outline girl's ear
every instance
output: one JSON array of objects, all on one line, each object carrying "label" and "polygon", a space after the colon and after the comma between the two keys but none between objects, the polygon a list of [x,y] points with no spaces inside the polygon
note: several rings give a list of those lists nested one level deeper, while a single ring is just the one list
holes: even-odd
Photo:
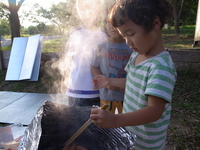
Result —
[{"label": "girl's ear", "polygon": [[156,16],[154,19],[153,24],[153,29],[161,29],[161,23],[159,17]]}]

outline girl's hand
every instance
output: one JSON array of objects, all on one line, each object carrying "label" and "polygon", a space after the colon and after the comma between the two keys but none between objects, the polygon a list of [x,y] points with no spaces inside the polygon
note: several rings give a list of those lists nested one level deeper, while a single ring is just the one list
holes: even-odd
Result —
[{"label": "girl's hand", "polygon": [[118,89],[122,92],[125,92],[125,88],[120,88]]},{"label": "girl's hand", "polygon": [[115,116],[114,114],[108,111],[96,108],[94,109],[92,109],[91,112],[90,118],[92,119],[92,123],[93,123],[102,128],[111,128],[115,127],[115,120],[116,122]]},{"label": "girl's hand", "polygon": [[109,78],[103,75],[99,75],[95,76],[95,77],[92,81],[93,84],[95,88],[100,89],[107,86],[108,84],[109,86]]}]

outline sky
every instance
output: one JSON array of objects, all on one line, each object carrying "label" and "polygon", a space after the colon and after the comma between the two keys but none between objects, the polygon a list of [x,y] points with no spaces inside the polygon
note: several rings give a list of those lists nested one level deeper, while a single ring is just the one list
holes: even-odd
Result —
[{"label": "sky", "polygon": [[[28,10],[32,8],[30,7],[37,3],[41,6],[42,6],[47,9],[54,3],[54,4],[58,4],[60,2],[64,2],[67,0],[33,0],[35,1],[31,0],[25,0],[21,7],[19,11],[19,15],[23,13],[23,11],[27,11],[28,13]],[[26,20],[20,20],[22,26],[27,27],[31,25],[35,25],[29,21],[27,20],[29,19],[24,19]]]}]

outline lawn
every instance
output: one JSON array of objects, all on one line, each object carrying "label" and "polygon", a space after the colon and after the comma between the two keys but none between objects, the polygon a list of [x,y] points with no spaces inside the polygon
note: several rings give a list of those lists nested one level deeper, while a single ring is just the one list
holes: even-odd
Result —
[{"label": "lawn", "polygon": [[[173,27],[169,28],[171,29],[163,28],[162,33],[164,44],[166,48],[171,49],[185,49],[187,48],[192,49],[196,49],[191,47],[194,41],[195,26],[194,25],[190,25],[188,26],[181,26],[180,29],[180,34],[178,35],[174,34],[174,29]],[[43,52],[54,52],[63,51],[65,44],[67,40],[67,36],[62,37],[64,38],[53,39],[53,40],[44,41],[43,46]],[[11,46],[7,46],[9,47],[2,48],[2,50],[10,50],[11,48]],[[5,39],[9,39],[9,36],[6,36]]]},{"label": "lawn", "polygon": [[[197,49],[192,47],[191,47],[194,41],[195,26],[193,25],[189,26],[181,26],[180,29],[180,34],[178,35],[174,34],[174,29],[172,26],[171,29],[163,28],[162,34],[165,47],[169,49],[187,49],[185,48],[192,49]],[[43,47],[43,52],[55,52],[59,50],[59,51],[64,49],[63,48],[65,42],[67,38],[67,37],[63,38],[62,38],[49,41],[45,41]]]},{"label": "lawn", "polygon": [[191,47],[194,41],[195,26],[193,25],[189,26],[181,26],[180,29],[180,34],[178,35],[174,34],[174,29],[172,26],[171,29],[163,28],[162,33],[165,47],[169,49],[196,49],[192,47]]},{"label": "lawn", "polygon": [[168,132],[168,145],[172,144],[176,149],[177,150],[199,150],[200,148],[200,104],[199,106],[200,98],[200,74],[199,70],[194,69],[192,65],[187,66],[185,70],[177,71],[178,75],[176,84],[173,95],[172,110],[171,123]]}]

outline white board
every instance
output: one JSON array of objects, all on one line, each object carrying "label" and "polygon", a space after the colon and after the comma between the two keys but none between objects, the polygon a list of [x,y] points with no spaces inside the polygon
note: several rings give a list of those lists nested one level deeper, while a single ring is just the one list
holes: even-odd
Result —
[{"label": "white board", "polygon": [[41,57],[42,48],[43,42],[43,37],[40,38],[40,34],[29,37],[18,37],[14,38],[13,44],[9,60],[8,67],[5,80],[8,81],[25,80],[36,81],[38,80],[39,72]]}]

